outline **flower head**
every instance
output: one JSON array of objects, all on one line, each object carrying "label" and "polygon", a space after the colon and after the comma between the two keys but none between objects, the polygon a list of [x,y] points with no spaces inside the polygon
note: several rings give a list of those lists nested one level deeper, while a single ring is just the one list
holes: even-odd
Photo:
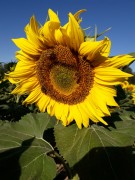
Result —
[{"label": "flower head", "polygon": [[75,14],[69,13],[69,19],[68,23],[62,26],[56,13],[49,9],[48,13],[49,15],[49,20],[44,25],[39,27],[37,22],[34,16],[30,19],[30,23],[25,28],[26,38],[13,39],[14,43],[21,49],[16,54],[18,62],[14,71],[9,74],[9,80],[17,85],[12,93],[19,94],[26,93],[30,95],[24,100],[23,104],[28,104],[35,103],[39,108],[41,112],[47,111],[51,116],[55,115],[57,119],[62,121],[64,126],[65,126],[74,120],[80,129],[82,126],[88,127],[90,119],[91,120],[96,123],[99,121],[107,125],[107,124],[102,117],[111,115],[107,106],[118,106],[114,99],[116,92],[114,86],[119,84],[126,78],[131,76],[130,74],[123,72],[118,68],[124,66],[133,61],[133,57],[129,55],[121,55],[110,58],[109,56],[111,44],[110,40],[106,36],[103,40],[97,41],[89,41],[85,42],[85,36],[80,24],[79,14],[85,10],[80,10]]},{"label": "flower head", "polygon": [[132,97],[132,99],[135,105],[135,85],[133,84],[129,84],[129,82],[127,81],[125,81],[121,83],[121,87],[126,91],[130,92]]}]

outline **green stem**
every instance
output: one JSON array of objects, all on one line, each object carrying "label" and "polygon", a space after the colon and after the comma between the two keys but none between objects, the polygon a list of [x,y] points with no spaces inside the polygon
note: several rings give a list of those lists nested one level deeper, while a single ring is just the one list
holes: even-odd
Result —
[{"label": "green stem", "polygon": [[53,155],[59,159],[63,165],[67,173],[68,178],[71,179],[72,179],[72,175],[71,171],[69,167],[65,162],[63,158],[55,151],[50,152],[54,154]]}]

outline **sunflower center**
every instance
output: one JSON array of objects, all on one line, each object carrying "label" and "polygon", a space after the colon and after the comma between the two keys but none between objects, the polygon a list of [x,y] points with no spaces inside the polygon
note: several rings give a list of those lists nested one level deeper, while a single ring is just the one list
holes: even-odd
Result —
[{"label": "sunflower center", "polygon": [[42,53],[37,63],[37,76],[39,80],[41,87],[42,92],[58,102],[61,102],[65,104],[76,104],[83,101],[88,95],[93,84],[93,69],[90,65],[90,63],[79,56],[68,48],[61,45],[59,45],[52,48],[48,49],[43,52]]},{"label": "sunflower center", "polygon": [[70,67],[62,65],[58,65],[60,64],[53,66],[50,72],[50,78],[52,83],[56,89],[57,90],[67,95],[68,94],[70,94],[74,89],[77,85],[77,81],[78,79],[76,75],[77,73],[76,69],[74,69]]}]

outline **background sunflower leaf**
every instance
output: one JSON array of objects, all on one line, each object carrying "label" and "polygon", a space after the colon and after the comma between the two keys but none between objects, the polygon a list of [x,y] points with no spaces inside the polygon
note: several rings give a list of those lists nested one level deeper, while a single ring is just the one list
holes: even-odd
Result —
[{"label": "background sunflower leaf", "polygon": [[11,176],[14,180],[18,179],[22,180],[31,179],[44,179],[48,180],[53,179],[56,175],[56,165],[53,159],[46,154],[52,151],[53,151],[53,147],[45,140],[43,138],[44,133],[48,128],[52,128],[54,126],[55,122],[55,118],[51,118],[48,114],[44,113],[39,113],[37,114],[29,114],[23,117],[22,118],[19,122],[6,122],[0,121],[0,157],[0,165],[1,173],[0,178],[3,179],[11,179]]},{"label": "background sunflower leaf", "polygon": [[[134,142],[135,138],[135,118],[134,120],[135,112],[129,112],[125,111],[125,115],[121,117],[116,113],[111,116],[113,117],[108,118],[109,121],[114,122],[112,125],[107,128],[97,125],[93,125],[88,128],[78,129],[75,124],[71,125],[68,127],[64,127],[60,124],[55,126],[55,132],[56,144],[61,154],[69,164],[69,165],[73,170],[73,172],[78,174],[80,178],[85,179],[101,179],[108,180],[121,179],[125,180],[130,179],[135,179],[135,171],[134,166],[135,154],[133,154],[133,150],[132,146]],[[122,119],[125,117],[124,121]],[[132,118],[131,116],[132,113]]]}]

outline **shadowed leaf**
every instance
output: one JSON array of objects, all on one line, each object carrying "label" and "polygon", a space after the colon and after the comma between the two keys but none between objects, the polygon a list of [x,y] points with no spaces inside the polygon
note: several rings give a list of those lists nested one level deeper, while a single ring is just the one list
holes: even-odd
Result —
[{"label": "shadowed leaf", "polygon": [[[101,175],[103,179],[121,179],[119,178],[128,179],[133,178],[133,173],[132,160],[131,155],[132,157],[132,145],[135,139],[135,113],[132,112],[132,117],[130,116],[131,114],[125,111],[126,115],[124,114],[123,116],[116,119],[111,119],[117,116],[113,116],[107,120],[114,121],[113,127],[109,126],[106,128],[102,126],[97,125],[93,125],[88,128],[78,129],[75,124],[71,125],[68,127],[64,127],[60,124],[55,126],[55,133],[56,143],[61,155],[65,158],[69,164],[69,166],[73,168],[80,176],[80,178],[84,179],[88,178],[89,179],[100,179]],[[129,169],[132,173],[127,173]],[[124,121],[120,120],[124,118]],[[123,161],[120,160],[123,158]],[[116,169],[119,168],[119,172],[118,169]]]},{"label": "shadowed leaf", "polygon": [[4,122],[6,123],[1,122],[0,131],[0,168],[2,172],[0,177],[4,179],[11,179],[11,175],[13,179],[27,180],[25,179],[44,179],[48,180],[53,179],[56,175],[56,165],[53,159],[48,156],[47,153],[53,151],[53,147],[46,141],[43,138],[44,131],[48,129],[53,127],[55,123],[55,119],[51,118],[48,114],[43,113],[39,113],[37,114],[29,114],[25,116],[18,122]]}]

